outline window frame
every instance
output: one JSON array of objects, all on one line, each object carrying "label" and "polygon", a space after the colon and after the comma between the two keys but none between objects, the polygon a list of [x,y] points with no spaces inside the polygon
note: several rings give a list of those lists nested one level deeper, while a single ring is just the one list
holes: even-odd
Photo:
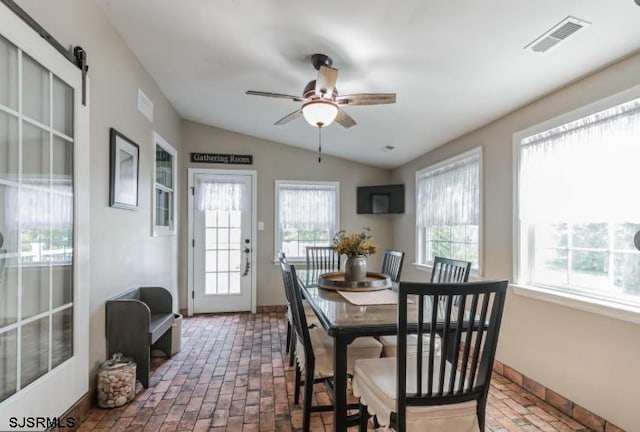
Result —
[{"label": "window frame", "polygon": [[[273,253],[274,259],[274,263],[278,263],[277,252],[281,250],[283,236],[280,230],[279,217],[280,204],[279,200],[280,196],[280,186],[285,184],[304,185],[322,185],[335,187],[336,192],[335,215],[336,226],[334,232],[330,232],[330,236],[331,238],[340,227],[340,203],[341,199],[340,192],[340,182],[334,181],[316,181],[294,180],[275,180],[275,185],[274,220],[274,249]],[[287,257],[288,262],[301,263],[306,263],[306,257]]]},{"label": "window frame", "polygon": [[[177,231],[177,212],[176,214],[178,196],[177,179],[178,154],[177,150],[156,132],[153,132],[152,161],[153,159],[152,182],[152,236],[156,237],[161,236],[175,236]],[[157,168],[156,149],[158,146],[168,153],[172,156],[172,189],[158,183],[156,175]],[[156,194],[157,189],[170,192],[172,197],[170,205],[171,222],[169,227],[156,224],[157,209]]]},{"label": "window frame", "polygon": [[484,205],[483,194],[484,186],[483,163],[483,150],[482,146],[478,146],[429,166],[417,170],[415,176],[415,201],[414,205],[415,213],[415,232],[414,265],[418,270],[429,271],[433,270],[433,262],[420,262],[420,258],[422,254],[421,245],[425,243],[425,238],[426,232],[422,232],[418,224],[418,211],[419,181],[421,176],[428,173],[442,169],[448,166],[456,164],[466,159],[477,156],[479,167],[478,171],[479,181],[479,198],[478,196],[479,208],[478,241],[478,269],[471,268],[470,275],[477,277],[483,276],[484,272],[483,246],[484,242]]},{"label": "window frame", "polygon": [[[572,286],[563,287],[550,284],[536,283],[530,282],[535,246],[534,242],[528,240],[526,253],[524,252],[523,235],[530,239],[533,234],[527,225],[521,225],[519,220],[520,190],[521,141],[528,137],[592,115],[597,113],[631,101],[640,98],[640,86],[635,86],[631,88],[562,114],[512,134],[512,173],[513,177],[512,206],[512,256],[513,286],[516,293],[534,298],[633,322],[640,322],[640,299],[636,302],[629,302],[622,298]],[[611,254],[611,244],[607,249],[607,254]]]}]

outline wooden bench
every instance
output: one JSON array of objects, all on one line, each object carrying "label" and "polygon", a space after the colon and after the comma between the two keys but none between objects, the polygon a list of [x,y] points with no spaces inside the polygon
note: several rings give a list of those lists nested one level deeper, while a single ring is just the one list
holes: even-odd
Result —
[{"label": "wooden bench", "polygon": [[106,301],[106,324],[107,358],[111,358],[114,353],[121,352],[124,356],[133,358],[137,365],[136,372],[136,377],[142,384],[145,389],[149,387],[150,360],[151,348],[163,351],[167,356],[171,357],[172,326],[174,319],[172,299],[172,295],[167,289],[160,287],[140,287],[124,293]]}]

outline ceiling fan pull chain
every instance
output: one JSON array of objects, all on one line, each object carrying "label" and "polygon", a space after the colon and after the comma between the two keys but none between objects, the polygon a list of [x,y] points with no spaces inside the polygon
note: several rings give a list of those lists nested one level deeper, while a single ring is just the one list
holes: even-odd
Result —
[{"label": "ceiling fan pull chain", "polygon": [[322,134],[321,133],[322,127],[318,127],[319,133],[319,137],[318,158],[318,162],[321,163],[321,147],[322,137],[321,139]]}]

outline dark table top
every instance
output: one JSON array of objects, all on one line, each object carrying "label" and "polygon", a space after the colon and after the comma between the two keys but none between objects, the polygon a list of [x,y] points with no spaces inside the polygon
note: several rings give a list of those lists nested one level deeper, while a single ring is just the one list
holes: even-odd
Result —
[{"label": "dark table top", "polygon": [[[349,336],[377,336],[397,334],[398,310],[397,304],[359,306],[351,303],[336,291],[318,288],[318,277],[325,272],[300,269],[297,274],[306,298],[315,312],[320,322],[330,336],[342,335]],[[415,332],[417,325],[412,323],[417,323],[417,306],[414,299],[410,295],[410,302],[407,307],[407,315],[409,322],[409,332]],[[431,297],[425,296],[424,325],[429,325],[432,310]],[[437,313],[436,331],[441,330],[444,323],[445,305],[439,305]],[[451,312],[450,330],[454,330],[457,313],[457,309],[454,305]],[[468,312],[464,311],[464,326],[468,327],[470,323]],[[473,327],[478,326],[477,315]]]},{"label": "dark table top", "polygon": [[[318,288],[318,277],[322,272],[300,269],[297,273],[306,297],[311,305],[323,326],[330,335],[334,336],[339,333],[354,335],[365,335],[376,336],[397,334],[397,304],[358,306],[351,303],[335,291]],[[415,316],[416,305],[409,304],[408,316]]]}]

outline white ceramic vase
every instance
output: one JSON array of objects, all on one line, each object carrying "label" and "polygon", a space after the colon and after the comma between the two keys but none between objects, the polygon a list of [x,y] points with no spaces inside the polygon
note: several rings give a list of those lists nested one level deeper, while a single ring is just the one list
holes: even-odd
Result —
[{"label": "white ceramic vase", "polygon": [[366,279],[367,269],[366,256],[362,255],[355,255],[353,256],[348,256],[345,265],[345,281],[351,282],[356,281],[362,281]]}]

